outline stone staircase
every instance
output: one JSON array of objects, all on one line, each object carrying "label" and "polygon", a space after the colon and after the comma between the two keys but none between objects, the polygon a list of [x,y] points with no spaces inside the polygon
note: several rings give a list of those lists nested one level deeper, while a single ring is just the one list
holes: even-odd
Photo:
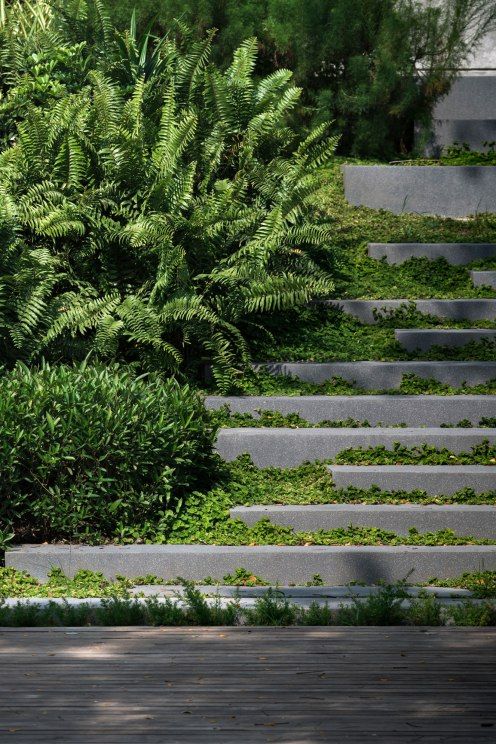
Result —
[{"label": "stone staircase", "polygon": [[[330,461],[348,448],[382,447],[391,452],[398,443],[408,448],[429,445],[459,453],[488,441],[496,445],[496,428],[481,427],[482,419],[496,418],[496,395],[406,395],[377,393],[398,388],[405,373],[433,379],[456,387],[477,385],[496,378],[496,358],[488,361],[432,361],[284,362],[258,365],[275,374],[290,374],[306,382],[321,383],[338,376],[376,394],[351,395],[206,397],[206,405],[213,410],[228,405],[232,413],[250,413],[256,417],[260,410],[295,413],[310,423],[332,422],[327,426],[304,428],[221,428],[216,446],[226,461],[248,452],[257,466],[293,467],[310,460]],[[401,580],[408,576],[411,582],[423,582],[433,577],[446,578],[481,569],[496,570],[496,545],[467,544],[459,545],[254,545],[232,546],[210,545],[124,545],[94,546],[60,545],[21,546],[6,553],[6,563],[43,579],[54,564],[70,575],[80,568],[102,571],[106,576],[155,574],[170,579],[179,576],[199,581],[208,576],[219,578],[241,566],[269,581],[284,585],[309,582],[317,573],[325,583],[336,586],[355,581],[367,583]],[[421,532],[451,529],[458,534],[496,540],[496,506],[446,503],[442,499],[466,488],[477,494],[496,492],[496,466],[472,464],[440,465],[393,464],[375,465],[365,462],[327,465],[335,489],[355,489],[351,504],[346,502],[346,491],[341,491],[340,503],[289,506],[279,505],[235,507],[230,515],[252,525],[262,518],[306,532],[347,526],[377,527],[405,536],[412,527]],[[370,244],[369,255],[396,264],[418,255],[462,265],[481,259],[496,258],[496,244]],[[468,323],[496,318],[495,298],[476,300],[419,300],[414,303],[419,312]],[[484,329],[421,329],[396,329],[397,339],[408,348],[429,348],[433,343],[454,344],[467,333],[484,335]],[[396,310],[405,300],[334,300],[329,304],[337,304],[366,323],[374,323],[378,312]],[[401,496],[400,503],[357,503],[357,490],[375,487]],[[409,503],[408,492],[419,491],[434,497],[435,504]],[[496,272],[473,272],[474,283],[491,286]],[[354,428],[331,425],[348,420],[365,424]]]},{"label": "stone staircase", "polygon": [[[430,445],[460,454],[485,441],[496,444],[496,428],[483,428],[478,425],[483,418],[496,418],[496,395],[367,395],[343,396],[208,397],[205,404],[213,410],[227,405],[232,413],[249,413],[256,417],[259,411],[272,410],[286,415],[294,412],[310,423],[352,420],[369,424],[355,428],[338,427],[306,428],[225,428],[219,432],[218,451],[227,461],[248,452],[257,466],[293,467],[308,461],[333,459],[344,450],[381,446],[392,451],[397,443],[407,447]],[[496,539],[496,508],[488,505],[429,504],[336,504],[234,507],[231,516],[252,525],[262,518],[303,532],[349,526],[372,526],[406,535],[411,527],[423,532],[451,529],[459,534]],[[433,361],[293,363],[284,362],[258,365],[275,374],[290,374],[307,382],[320,383],[339,376],[368,390],[397,389],[404,374],[412,373],[456,386],[481,384],[496,377],[496,357],[490,361]],[[336,489],[368,489],[375,487],[387,492],[421,491],[441,498],[467,488],[478,494],[496,491],[496,468],[489,465],[333,465],[327,466]],[[319,573],[333,584],[353,569],[355,580],[370,580],[371,572],[383,571],[383,579],[399,578],[398,569],[411,555],[411,568],[417,577],[424,575],[435,552],[440,562],[436,570],[438,576],[454,575],[463,563],[465,570],[496,569],[496,547],[465,546],[458,553],[451,548],[416,547],[412,554],[407,550],[398,564],[398,551],[378,547],[365,555],[363,547],[320,548]],[[496,298],[479,299],[379,300],[329,300],[328,305],[338,307],[366,324],[375,323],[380,315],[411,305],[422,314],[465,323],[496,320]],[[461,265],[496,256],[496,244],[369,244],[369,256],[397,264],[414,257],[445,258],[449,263]],[[462,346],[472,341],[496,341],[495,329],[468,328],[443,328],[395,329],[395,339],[408,351],[428,351],[435,346]],[[492,287],[496,272],[470,272],[475,285]],[[287,571],[285,581],[294,581],[295,561],[286,556]],[[308,548],[299,548],[302,559]],[[465,428],[455,426],[464,420]],[[252,547],[254,558],[259,549]]]}]

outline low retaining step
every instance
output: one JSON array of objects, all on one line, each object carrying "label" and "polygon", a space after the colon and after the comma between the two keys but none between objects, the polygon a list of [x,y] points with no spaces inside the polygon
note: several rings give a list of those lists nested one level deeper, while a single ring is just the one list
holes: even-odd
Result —
[{"label": "low retaining step", "polygon": [[305,420],[314,423],[325,421],[343,421],[349,419],[368,422],[374,426],[378,424],[406,424],[412,426],[438,426],[442,424],[456,424],[465,419],[478,426],[483,417],[496,417],[496,395],[470,395],[448,396],[424,395],[397,396],[389,395],[357,395],[350,396],[206,396],[205,403],[208,409],[215,410],[227,406],[232,413],[249,413],[256,416],[259,410],[277,411],[285,415],[295,413]]},{"label": "low retaining step", "polygon": [[351,205],[369,207],[373,209],[385,209],[395,214],[412,213],[450,217],[466,217],[478,214],[496,212],[496,167],[492,166],[365,165],[342,165],[345,197]]},{"label": "low retaining step", "polygon": [[375,259],[385,258],[389,264],[400,264],[412,258],[424,257],[433,260],[443,258],[449,263],[455,265],[462,265],[477,261],[496,258],[496,244],[484,243],[368,243],[368,256]]},{"label": "low retaining step", "polygon": [[217,450],[224,459],[229,461],[245,453],[250,454],[255,464],[260,467],[293,467],[308,461],[331,459],[344,450],[350,448],[365,448],[383,446],[391,450],[396,442],[410,448],[424,444],[447,449],[455,453],[466,452],[486,439],[492,444],[496,443],[496,429],[492,428],[451,429],[443,428],[314,428],[307,429],[271,428],[226,428],[219,431],[217,441]]},{"label": "low retaining step", "polygon": [[490,329],[395,329],[395,338],[406,350],[412,352],[417,350],[422,351],[427,351],[434,347],[462,347],[470,343],[475,342],[487,341],[492,342],[496,342],[496,330]]},{"label": "low retaining step", "polygon": [[181,576],[186,579],[201,580],[207,576],[222,577],[242,566],[270,582],[283,584],[308,582],[318,573],[324,582],[331,584],[346,584],[353,581],[376,583],[380,581],[395,582],[408,577],[410,583],[426,581],[436,576],[441,579],[457,577],[463,573],[484,570],[496,570],[496,546],[448,546],[444,547],[382,546],[315,546],[311,547],[261,546],[228,547],[199,545],[127,545],[121,546],[27,545],[8,550],[5,557],[6,565],[28,572],[37,579],[46,580],[51,567],[58,567],[71,578],[78,570],[85,569],[102,572],[110,580],[121,574],[130,578],[141,575],[154,574],[168,580]]},{"label": "low retaining step", "polygon": [[384,390],[397,388],[401,383],[403,375],[411,374],[427,379],[433,379],[457,388],[465,383],[470,387],[496,379],[496,362],[472,361],[451,362],[441,361],[399,361],[391,362],[369,361],[358,362],[277,362],[255,365],[255,368],[262,368],[274,375],[289,375],[314,384],[321,384],[334,377],[340,377],[366,390]]},{"label": "low retaining step", "polygon": [[474,286],[486,286],[491,288],[496,289],[496,271],[471,271],[470,274]]},{"label": "low retaining step", "polygon": [[418,300],[413,301],[405,299],[387,300],[350,300],[337,299],[324,301],[327,305],[341,309],[345,313],[355,317],[365,324],[373,324],[385,314],[404,309],[412,308],[423,314],[456,321],[468,321],[491,320],[496,319],[496,299],[464,299],[446,300],[440,299]]},{"label": "low retaining step", "polygon": [[484,493],[496,490],[496,467],[476,465],[455,466],[407,465],[384,466],[378,465],[364,466],[346,465],[330,465],[329,468],[336,488],[346,488],[350,486],[362,489],[368,489],[375,485],[386,492],[422,490],[432,495],[443,495],[447,496],[466,488],[471,488],[477,493]]},{"label": "low retaining step", "polygon": [[496,538],[496,507],[491,506],[385,505],[340,504],[326,504],[324,505],[289,506],[256,506],[231,508],[230,514],[233,519],[238,519],[250,526],[262,519],[269,519],[273,524],[290,527],[297,531],[310,532],[353,526],[375,527],[404,535],[413,527],[422,532],[450,529],[461,535],[492,539]]}]

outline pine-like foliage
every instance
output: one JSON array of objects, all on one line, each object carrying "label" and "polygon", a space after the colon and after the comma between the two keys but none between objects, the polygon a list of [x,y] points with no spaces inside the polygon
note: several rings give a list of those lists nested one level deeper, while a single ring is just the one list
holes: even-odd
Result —
[{"label": "pine-like foliage", "polygon": [[[253,38],[241,45],[225,73],[209,62],[211,35],[201,42],[187,42],[188,51],[172,40],[162,41],[151,72],[124,59],[121,36],[103,70],[93,69],[82,92],[65,95],[49,106],[34,107],[19,125],[14,144],[0,155],[0,341],[3,358],[34,360],[42,355],[57,359],[78,358],[92,351],[100,357],[136,360],[146,367],[173,369],[209,358],[220,387],[227,390],[248,359],[243,332],[250,316],[300,304],[329,292],[333,282],[316,264],[315,252],[331,242],[330,225],[315,223],[309,203],[321,186],[336,142],[327,136],[327,126],[320,126],[302,141],[288,123],[302,92],[291,84],[291,74],[284,69],[256,83],[253,76],[257,45]],[[132,58],[133,33],[125,39]]]}]

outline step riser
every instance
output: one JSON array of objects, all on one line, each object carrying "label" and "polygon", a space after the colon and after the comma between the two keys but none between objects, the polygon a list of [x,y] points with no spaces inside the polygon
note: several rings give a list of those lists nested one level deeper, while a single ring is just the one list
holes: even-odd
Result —
[{"label": "step riser", "polygon": [[378,390],[397,389],[401,383],[403,375],[413,374],[426,379],[433,379],[454,387],[460,387],[463,383],[472,386],[484,383],[496,378],[496,362],[454,362],[448,363],[440,361],[382,362],[334,362],[324,363],[302,362],[281,362],[255,365],[255,369],[262,368],[274,375],[289,375],[314,384],[321,384],[334,377],[340,377],[366,390]]},{"label": "step riser", "polygon": [[496,212],[496,169],[484,166],[459,166],[441,167],[437,166],[379,165],[346,165],[342,165],[345,197],[351,205],[386,210],[395,214],[411,213],[449,217],[469,217],[476,214]]},{"label": "step riser", "polygon": [[369,243],[368,248],[368,256],[379,260],[385,257],[389,264],[400,264],[412,258],[423,257],[433,260],[443,258],[452,265],[464,265],[476,261],[496,258],[496,244],[472,243],[393,243],[389,244]]},{"label": "step riser", "polygon": [[472,271],[470,273],[472,281],[475,286],[482,286],[491,287],[492,289],[496,289],[496,271]]},{"label": "step riser", "polygon": [[474,446],[487,439],[493,444],[496,443],[496,429],[490,429],[388,429],[384,428],[340,429],[293,429],[271,428],[267,429],[234,428],[219,430],[216,448],[222,458],[229,461],[245,453],[250,454],[255,464],[260,467],[293,467],[308,461],[325,460],[333,458],[345,449],[361,447],[365,448],[382,446],[392,450],[395,443],[410,447],[426,444],[441,448],[446,448],[455,453],[468,451]]},{"label": "step riser", "polygon": [[242,566],[270,582],[283,584],[308,582],[317,573],[325,583],[340,585],[355,581],[375,584],[379,581],[396,582],[408,576],[411,583],[426,581],[435,576],[439,578],[453,578],[465,572],[484,570],[496,570],[496,546],[426,547],[401,546],[397,547],[286,547],[282,546],[232,547],[192,545],[132,545],[128,546],[83,547],[75,546],[46,546],[24,547],[6,552],[6,565],[28,572],[36,578],[45,580],[51,568],[56,566],[69,576],[81,569],[100,571],[109,579],[121,574],[130,577],[152,573],[167,580],[180,576],[193,580],[203,580],[207,575],[216,578],[233,572]]},{"label": "step riser", "polygon": [[438,426],[442,423],[447,424],[456,424],[463,420],[467,420],[476,425],[485,417],[496,417],[496,396],[390,396],[359,396],[314,396],[288,397],[276,396],[272,397],[256,396],[234,397],[208,396],[205,400],[207,408],[215,410],[227,405],[232,413],[250,413],[255,415],[258,410],[277,411],[285,415],[295,413],[305,420],[314,423],[325,421],[343,421],[349,419],[368,422],[372,425],[383,424],[406,424],[410,426]]},{"label": "step riser", "polygon": [[487,341],[492,343],[496,341],[496,331],[492,330],[484,330],[472,329],[462,330],[454,329],[445,331],[441,330],[419,329],[397,329],[395,332],[395,338],[401,345],[406,350],[410,352],[417,351],[427,351],[435,347],[462,347],[470,343],[477,342]]},{"label": "step riser", "polygon": [[400,299],[396,300],[329,300],[324,303],[334,308],[335,307],[356,318],[365,324],[374,324],[385,313],[397,311],[403,308],[408,308],[412,307],[422,314],[455,321],[471,321],[492,320],[496,319],[496,300],[487,299],[461,300],[423,300],[411,301]]},{"label": "step riser", "polygon": [[460,535],[468,535],[478,538],[496,539],[496,508],[483,506],[478,507],[420,506],[381,506],[343,505],[306,506],[298,507],[277,506],[237,507],[230,510],[231,518],[240,520],[250,526],[267,517],[273,524],[290,527],[297,531],[309,532],[354,526],[375,527],[394,532],[398,534],[407,535],[410,528],[415,527],[421,532],[451,529]]},{"label": "step riser", "polygon": [[496,490],[496,468],[488,466],[362,466],[329,466],[335,486],[340,489],[351,487],[367,490],[375,486],[386,492],[404,491],[409,492],[416,490],[424,491],[431,495],[451,495],[465,488],[470,488],[477,493],[485,493]]}]

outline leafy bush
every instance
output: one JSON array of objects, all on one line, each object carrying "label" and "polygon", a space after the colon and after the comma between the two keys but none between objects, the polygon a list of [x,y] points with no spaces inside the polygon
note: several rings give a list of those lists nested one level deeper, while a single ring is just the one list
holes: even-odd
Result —
[{"label": "leafy bush", "polygon": [[117,367],[97,368],[83,365],[77,368],[44,366],[35,371],[19,365],[0,378],[0,524],[11,529],[19,540],[108,539],[151,539],[158,533],[162,535],[191,492],[208,487],[216,474],[217,457],[213,452],[215,433],[210,426],[208,416],[197,394],[172,380],[165,381],[157,376],[138,377]]},{"label": "leafy bush", "polygon": [[249,316],[301,304],[332,289],[332,280],[318,265],[319,252],[331,242],[332,231],[327,219],[316,220],[309,202],[325,181],[324,166],[330,162],[336,141],[322,124],[301,140],[289,122],[302,91],[291,84],[291,72],[282,70],[255,83],[256,40],[248,40],[237,50],[227,71],[222,73],[210,62],[211,36],[201,42],[162,40],[154,53],[143,66],[134,30],[109,41],[104,73],[93,68],[85,88],[46,106],[32,106],[26,119],[19,124],[15,144],[0,156],[0,227],[4,248],[0,261],[0,291],[4,297],[0,312],[0,348],[7,359],[34,360],[42,354],[59,359],[84,358],[91,348],[102,358],[139,359],[144,366],[173,369],[211,356],[216,379],[225,390],[249,358],[243,336]]}]

